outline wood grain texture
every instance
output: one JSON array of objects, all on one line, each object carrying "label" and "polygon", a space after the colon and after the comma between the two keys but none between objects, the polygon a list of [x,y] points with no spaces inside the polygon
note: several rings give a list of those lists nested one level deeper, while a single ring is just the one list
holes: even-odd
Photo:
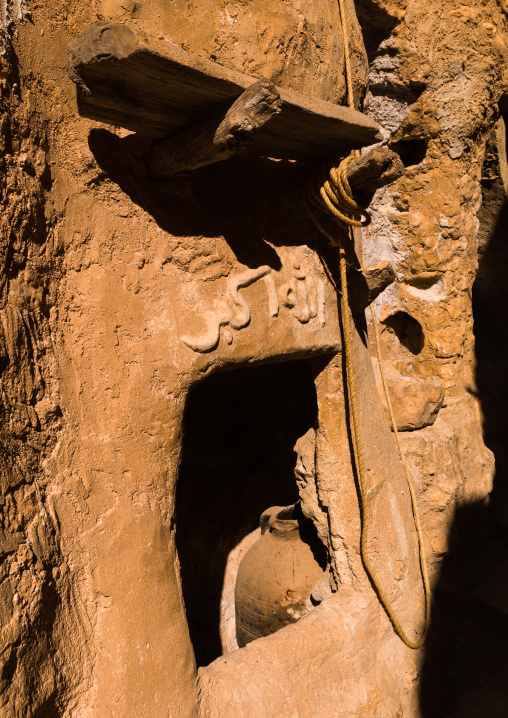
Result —
[{"label": "wood grain texture", "polygon": [[197,126],[179,133],[170,138],[155,142],[145,156],[145,161],[152,176],[163,178],[172,176],[183,171],[188,171],[223,160],[246,150],[253,142],[257,132],[280,111],[282,101],[275,85],[266,79],[261,79],[248,88],[233,104],[226,114],[214,117]]},{"label": "wood grain texture", "polygon": [[[212,116],[224,113],[239,95],[255,82],[253,78],[192,54],[169,42],[150,39],[137,34],[125,25],[98,23],[91,26],[70,43],[68,69],[70,77],[77,85],[78,110],[82,116],[123,127],[146,136],[160,139],[197,125]],[[290,90],[278,88],[282,102],[281,112],[256,134],[255,149],[257,154],[279,158],[311,161],[374,143],[380,139],[378,124],[360,112],[317,99],[303,96]]]},{"label": "wood grain texture", "polygon": [[405,174],[405,168],[398,154],[386,146],[373,148],[350,163],[346,174],[353,193],[357,193],[365,195],[372,194],[376,190],[393,182]]}]

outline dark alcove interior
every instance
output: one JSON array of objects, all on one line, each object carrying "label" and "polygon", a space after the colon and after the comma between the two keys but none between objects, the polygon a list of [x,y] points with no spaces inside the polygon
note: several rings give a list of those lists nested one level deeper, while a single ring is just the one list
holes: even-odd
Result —
[{"label": "dark alcove interior", "polygon": [[317,423],[317,401],[311,369],[305,361],[289,361],[216,373],[194,387],[189,394],[184,425],[183,453],[176,499],[176,536],[187,621],[198,666],[205,666],[222,654],[220,631],[220,603],[227,557],[244,537],[258,526],[261,513],[271,506],[292,504],[299,499],[294,473],[296,455],[293,448],[298,439]]}]

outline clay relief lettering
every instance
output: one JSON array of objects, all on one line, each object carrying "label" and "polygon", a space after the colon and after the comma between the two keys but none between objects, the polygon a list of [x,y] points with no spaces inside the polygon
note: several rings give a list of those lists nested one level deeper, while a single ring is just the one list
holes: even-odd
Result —
[{"label": "clay relief lettering", "polygon": [[281,304],[301,323],[305,324],[316,317],[319,326],[324,326],[325,322],[324,304],[325,300],[325,287],[322,279],[309,276],[296,260],[292,261],[292,275],[289,282],[277,286],[272,269],[266,265],[231,276],[227,280],[227,299],[214,299],[212,309],[205,311],[202,316],[207,328],[205,332],[197,337],[187,335],[181,336],[181,340],[192,350],[202,353],[214,350],[219,344],[221,337],[229,344],[233,342],[234,332],[249,326],[251,319],[251,308],[239,291],[262,279],[266,287],[268,315],[272,318],[278,317]]},{"label": "clay relief lettering", "polygon": [[289,282],[280,286],[278,292],[280,299],[282,305],[290,309],[297,320],[303,324],[308,323],[310,319],[317,317],[320,326],[324,326],[325,321],[324,310],[325,287],[323,281],[309,276],[297,261],[293,259],[292,266],[292,276]]}]

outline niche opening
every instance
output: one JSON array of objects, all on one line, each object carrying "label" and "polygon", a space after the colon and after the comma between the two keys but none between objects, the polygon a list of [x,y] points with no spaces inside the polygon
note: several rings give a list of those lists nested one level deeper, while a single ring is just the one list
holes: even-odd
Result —
[{"label": "niche opening", "polygon": [[400,343],[414,355],[419,354],[423,348],[424,344],[424,335],[422,327],[419,322],[406,312],[398,311],[385,319],[382,323],[392,332],[396,335]]},{"label": "niche opening", "polygon": [[176,539],[181,571],[182,587],[190,635],[198,667],[207,665],[223,653],[220,629],[221,598],[227,559],[232,550],[250,533],[258,527],[261,514],[271,506],[284,506],[295,503],[299,499],[294,473],[296,455],[293,448],[297,440],[317,423],[317,401],[311,369],[305,361],[291,361],[246,368],[214,374],[192,389],[188,398],[184,426],[183,452],[176,498]]},{"label": "niche opening", "polygon": [[390,145],[391,149],[398,153],[400,156],[404,167],[409,168],[420,164],[425,159],[427,151],[428,141],[424,139],[409,139],[407,140],[401,140]]}]

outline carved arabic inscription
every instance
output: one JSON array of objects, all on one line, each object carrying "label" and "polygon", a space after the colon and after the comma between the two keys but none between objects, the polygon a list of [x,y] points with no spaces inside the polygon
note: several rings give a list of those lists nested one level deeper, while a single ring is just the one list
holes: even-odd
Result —
[{"label": "carved arabic inscription", "polygon": [[240,293],[240,289],[247,287],[259,280],[263,280],[267,293],[269,317],[278,317],[280,305],[287,308],[298,321],[304,324],[316,317],[320,327],[325,325],[325,286],[321,278],[309,277],[296,261],[294,261],[292,276],[289,282],[277,286],[271,268],[266,265],[231,276],[227,279],[227,299],[216,299],[213,303],[213,309],[204,312],[203,317],[208,328],[200,337],[181,336],[181,340],[194,351],[203,353],[214,350],[219,344],[221,335],[228,345],[233,341],[234,333],[249,325],[251,318],[251,309]]}]

